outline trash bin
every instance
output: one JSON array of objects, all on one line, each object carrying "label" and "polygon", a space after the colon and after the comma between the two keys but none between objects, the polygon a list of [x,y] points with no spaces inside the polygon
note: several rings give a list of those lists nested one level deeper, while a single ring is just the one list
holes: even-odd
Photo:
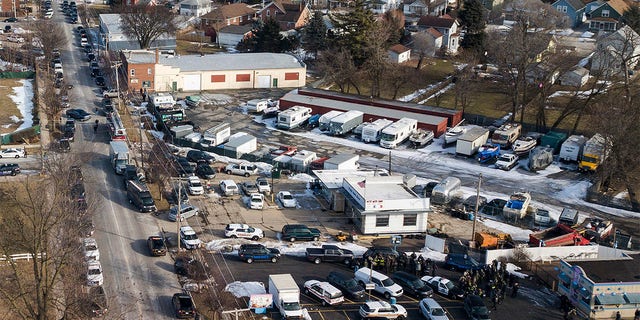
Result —
[{"label": "trash bin", "polygon": [[396,298],[394,297],[390,297],[390,304],[396,304]]},{"label": "trash bin", "polygon": [[281,175],[281,172],[279,170],[275,169],[271,171],[272,178],[276,179],[280,179]]}]

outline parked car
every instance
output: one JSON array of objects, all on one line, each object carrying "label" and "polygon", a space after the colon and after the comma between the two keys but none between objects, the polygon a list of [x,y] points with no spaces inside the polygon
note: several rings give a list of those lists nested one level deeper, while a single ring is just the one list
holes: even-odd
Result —
[{"label": "parked car", "polygon": [[14,17],[11,17],[3,20],[5,21],[3,22],[8,23],[13,23],[18,21],[18,19]]},{"label": "parked car", "polygon": [[68,117],[72,118],[76,120],[85,121],[91,119],[91,114],[90,114],[84,110],[80,109],[68,109],[66,112],[67,117]]},{"label": "parked car", "polygon": [[282,231],[282,241],[289,241],[294,242],[297,240],[318,241],[321,234],[319,230],[315,228],[309,228],[304,225],[284,225]]},{"label": "parked car", "polygon": [[336,305],[344,302],[344,297],[342,292],[337,288],[333,286],[329,283],[316,280],[309,280],[304,283],[303,287],[306,294],[320,299],[323,306],[330,305]]},{"label": "parked car", "polygon": [[104,98],[117,98],[119,95],[119,91],[116,89],[107,89],[109,90],[104,90],[102,94]]},{"label": "parked car", "polygon": [[91,261],[87,263],[87,286],[102,286],[103,284],[103,276],[102,269],[101,265],[99,261]]},{"label": "parked car", "polygon": [[256,185],[260,193],[269,194],[271,193],[271,186],[266,178],[261,178],[263,177],[256,179]]},{"label": "parked car", "polygon": [[464,291],[457,287],[453,282],[448,279],[442,277],[436,276],[435,277],[429,276],[425,276],[420,279],[431,287],[435,292],[450,299],[464,299]]},{"label": "parked car", "polygon": [[[184,221],[184,220],[194,216],[198,215],[200,209],[188,203],[182,203],[180,206],[180,221]],[[177,218],[178,212],[178,206],[176,206],[178,205],[172,206],[168,215],[168,219],[171,221],[175,222]]]},{"label": "parked car", "polygon": [[175,160],[175,166],[176,170],[179,175],[184,175],[188,176],[194,174],[195,172],[195,168],[186,158],[180,157],[176,157]]},{"label": "parked car", "polygon": [[425,298],[433,296],[433,291],[430,286],[426,284],[416,276],[403,271],[397,271],[392,274],[391,277],[396,283],[403,287],[404,293],[412,295],[418,298]]},{"label": "parked car", "polygon": [[243,224],[227,224],[225,231],[225,237],[232,238],[243,238],[250,239],[255,241],[260,239],[264,237],[264,233],[262,229],[250,227],[249,225]]},{"label": "parked car", "polygon": [[216,171],[209,165],[205,163],[198,163],[195,170],[196,175],[204,179],[211,179],[215,178],[216,174]]},{"label": "parked car", "polygon": [[106,85],[105,78],[103,76],[97,75],[95,79],[95,82],[97,86],[101,87],[105,87]]},{"label": "parked car", "polygon": [[190,195],[200,195],[204,194],[204,188],[199,178],[195,176],[189,176],[187,182],[187,187]]},{"label": "parked car", "polygon": [[212,163],[215,162],[215,157],[206,152],[198,150],[190,150],[189,152],[188,150],[186,157],[189,161],[197,163],[200,162]]},{"label": "parked car", "polygon": [[25,157],[25,153],[24,149],[16,148],[9,148],[7,149],[3,149],[0,153],[0,158],[18,158]]},{"label": "parked car", "polygon": [[188,226],[184,226],[180,227],[180,240],[186,249],[190,250],[199,248],[201,245],[201,241],[197,236],[195,232],[192,227]]},{"label": "parked car", "polygon": [[83,249],[85,260],[89,261],[94,260],[99,260],[100,258],[100,254],[97,242],[94,238],[83,238],[82,241]]},{"label": "parked car", "polygon": [[0,164],[0,176],[5,176],[9,175],[14,176],[20,173],[22,171],[21,170],[18,164],[12,163],[8,163],[6,164]]},{"label": "parked car", "polygon": [[240,246],[238,251],[238,255],[241,259],[250,264],[255,261],[269,261],[275,264],[279,259],[281,254],[279,250],[274,248],[267,248],[263,245],[259,244],[244,244]]},{"label": "parked car", "polygon": [[449,320],[446,312],[434,299],[430,298],[426,298],[419,301],[419,306],[421,314],[427,319],[432,320]]},{"label": "parked car", "polygon": [[243,192],[247,195],[249,195],[255,193],[259,193],[259,190],[256,184],[247,181],[247,182],[240,183],[241,188]]},{"label": "parked car", "polygon": [[225,167],[225,172],[230,175],[232,174],[237,175],[241,175],[247,177],[257,173],[258,171],[257,167],[255,165],[248,163],[243,163],[239,164],[230,164]]},{"label": "parked car", "polygon": [[297,201],[292,195],[289,191],[282,191],[278,192],[276,197],[277,201],[279,201],[282,206],[286,208],[293,208],[297,207]]},{"label": "parked car", "polygon": [[468,255],[459,253],[449,253],[445,260],[445,267],[452,270],[478,270],[483,268],[483,265]]},{"label": "parked car", "polygon": [[398,297],[402,296],[404,291],[402,287],[394,282],[391,278],[377,271],[372,270],[366,266],[355,271],[354,276],[361,286],[366,287],[366,284],[371,283],[375,284],[373,290],[378,293],[384,296],[388,300],[392,297]]},{"label": "parked car", "polygon": [[254,193],[249,196],[249,207],[250,209],[261,210],[264,208],[264,195],[263,195],[259,193]]},{"label": "parked car", "polygon": [[389,319],[394,319],[401,320],[407,318],[407,312],[405,308],[400,305],[396,304],[392,304],[382,301],[372,301],[366,303],[360,307],[359,312],[360,316],[364,319],[374,318]]},{"label": "parked car", "polygon": [[147,240],[148,247],[152,256],[165,256],[167,252],[167,249],[164,241],[162,237],[158,236],[150,236]]},{"label": "parked car", "polygon": [[349,276],[345,274],[333,271],[328,274],[327,281],[339,289],[348,297],[352,300],[360,301],[365,299],[365,289],[357,283],[353,276]]},{"label": "parked car", "polygon": [[175,293],[172,298],[172,302],[174,309],[175,314],[177,318],[184,319],[195,318],[195,309],[192,298],[189,294],[185,293]]},{"label": "parked car", "polygon": [[482,298],[476,295],[470,295],[465,298],[463,305],[465,311],[470,320],[489,320],[489,311],[484,302]]}]

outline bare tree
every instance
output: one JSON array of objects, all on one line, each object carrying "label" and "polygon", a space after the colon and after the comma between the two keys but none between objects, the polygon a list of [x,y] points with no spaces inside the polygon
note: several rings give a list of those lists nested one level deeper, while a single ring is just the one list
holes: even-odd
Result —
[{"label": "bare tree", "polygon": [[175,15],[167,8],[163,6],[150,6],[143,4],[137,4],[135,5],[125,5],[121,6],[119,11],[122,22],[121,28],[124,34],[137,41],[142,49],[149,49],[154,41],[163,35],[170,35],[175,34],[177,28],[174,19]]},{"label": "bare tree", "polygon": [[40,20],[33,23],[34,34],[40,41],[42,45],[45,55],[45,61],[49,61],[51,57],[53,49],[60,48],[64,47],[67,44],[68,40],[65,35],[66,33],[64,29],[61,24],[52,22],[51,20]]},{"label": "bare tree", "polygon": [[381,93],[381,84],[385,71],[391,68],[387,50],[387,41],[390,35],[393,31],[387,23],[376,23],[373,28],[373,32],[368,34],[367,47],[366,49],[368,57],[362,67],[362,69],[367,76],[370,84],[370,96],[375,97],[380,97]]},{"label": "bare tree", "polygon": [[416,67],[417,71],[421,69],[425,58],[435,56],[437,49],[433,37],[426,32],[416,33],[413,37],[413,52],[417,54],[419,59]]},{"label": "bare tree", "polygon": [[360,94],[360,90],[355,80],[358,76],[358,71],[348,50],[344,49],[341,49],[337,51],[327,50],[320,53],[320,58],[318,62],[318,68],[321,74],[323,74],[326,81],[338,86],[341,92],[349,92],[350,86],[353,86],[356,90],[358,94]]}]

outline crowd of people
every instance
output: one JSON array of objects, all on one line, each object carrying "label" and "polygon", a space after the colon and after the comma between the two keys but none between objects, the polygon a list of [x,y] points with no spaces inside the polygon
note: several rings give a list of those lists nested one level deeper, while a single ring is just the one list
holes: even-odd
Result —
[{"label": "crowd of people", "polygon": [[417,276],[421,276],[428,275],[435,276],[438,267],[437,266],[436,262],[428,258],[426,259],[421,255],[417,255],[413,252],[410,256],[403,252],[402,252],[397,255],[378,253],[361,260],[356,260],[356,268],[362,267],[368,267],[387,274],[390,274],[396,271],[403,271],[411,273]]},{"label": "crowd of people", "polygon": [[517,297],[519,286],[515,276],[507,271],[505,263],[499,263],[495,260],[483,268],[478,270],[469,270],[465,271],[459,280],[459,285],[466,295],[474,294],[483,297],[487,297],[491,299],[493,309],[496,310],[498,305],[503,302],[508,290],[513,298]]}]

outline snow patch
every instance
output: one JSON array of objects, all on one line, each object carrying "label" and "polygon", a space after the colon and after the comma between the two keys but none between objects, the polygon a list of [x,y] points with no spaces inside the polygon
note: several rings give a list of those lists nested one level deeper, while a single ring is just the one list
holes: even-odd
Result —
[{"label": "snow patch", "polygon": [[249,297],[254,294],[265,294],[266,290],[263,283],[259,282],[244,282],[236,281],[227,285],[224,290],[233,294],[236,298],[245,297]]}]

